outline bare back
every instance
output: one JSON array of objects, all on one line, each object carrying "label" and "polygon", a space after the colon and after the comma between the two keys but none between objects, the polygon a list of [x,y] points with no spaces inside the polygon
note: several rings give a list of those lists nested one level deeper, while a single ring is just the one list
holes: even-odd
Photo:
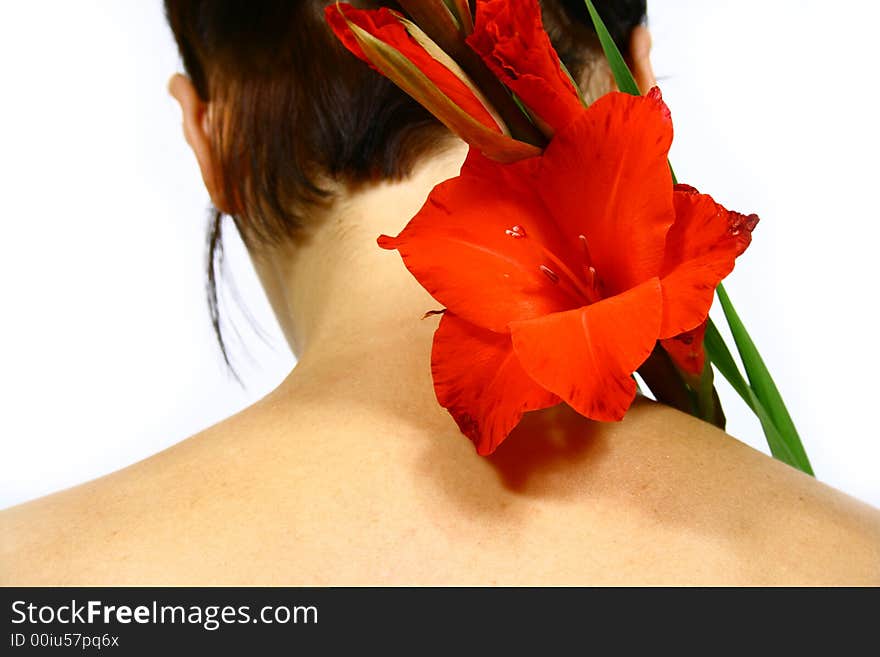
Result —
[{"label": "bare back", "polygon": [[3,584],[277,584],[298,585],[403,584],[880,584],[880,516],[877,512],[691,418],[649,402],[639,402],[621,424],[596,424],[561,408],[530,415],[492,459],[479,458],[441,411],[416,423],[405,413],[392,421],[365,407],[290,403],[275,393],[254,407],[154,457],[96,481],[1,513]]}]

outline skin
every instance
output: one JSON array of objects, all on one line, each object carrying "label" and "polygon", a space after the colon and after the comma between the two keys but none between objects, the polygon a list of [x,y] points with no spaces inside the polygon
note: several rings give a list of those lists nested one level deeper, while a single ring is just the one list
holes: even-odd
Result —
[{"label": "skin", "polygon": [[[277,389],[250,408],[157,455],[98,480],[0,513],[0,584],[148,584],[559,584],[880,585],[880,512],[754,450],[709,425],[647,400],[638,400],[622,423],[608,424],[589,422],[563,406],[529,415],[492,458],[479,458],[434,397],[428,364],[436,318],[419,319],[437,305],[403,268],[398,255],[375,247],[377,234],[397,234],[436,183],[456,174],[466,151],[452,140],[405,181],[343,192],[331,208],[317,214],[306,238],[251,256],[299,365]],[[185,135],[196,156],[209,192],[215,190],[209,138],[210,112],[184,76],[174,76],[169,87],[183,110]],[[634,34],[631,58],[642,88],[651,87],[650,36],[641,29]]]}]

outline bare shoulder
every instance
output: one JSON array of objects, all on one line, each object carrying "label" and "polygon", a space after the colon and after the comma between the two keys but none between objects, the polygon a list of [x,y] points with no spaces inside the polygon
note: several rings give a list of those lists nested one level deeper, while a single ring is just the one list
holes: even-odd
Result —
[{"label": "bare shoulder", "polygon": [[215,546],[230,529],[221,522],[224,508],[234,518],[254,483],[247,480],[255,462],[239,439],[250,433],[257,435],[269,417],[259,404],[155,455],[116,472],[60,492],[0,511],[0,585],[64,585],[186,583],[186,574],[198,572],[200,556]]},{"label": "bare shoulder", "polygon": [[[559,581],[612,584],[789,584],[793,585],[880,584],[880,514],[877,510],[751,448],[710,425],[660,405],[642,399],[619,424],[594,424],[561,407],[554,416],[529,416],[493,458],[506,486],[522,497],[538,499],[549,520],[539,531],[550,532],[553,524],[566,523],[573,529],[562,533],[560,544],[571,551],[570,579],[562,575]],[[594,541],[588,562],[583,559],[585,534]]]}]

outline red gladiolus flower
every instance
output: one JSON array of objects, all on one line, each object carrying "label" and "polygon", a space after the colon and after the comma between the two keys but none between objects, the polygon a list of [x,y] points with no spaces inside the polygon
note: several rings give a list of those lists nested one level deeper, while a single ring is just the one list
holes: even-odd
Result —
[{"label": "red gladiolus flower", "polygon": [[486,64],[506,86],[512,90],[538,119],[550,128],[551,133],[563,128],[582,113],[583,107],[580,94],[564,70],[543,26],[538,0],[477,0],[474,30],[466,41],[481,57]]},{"label": "red gladiolus flower", "polygon": [[483,455],[492,453],[526,412],[565,402],[586,417],[608,421],[621,420],[637,392],[632,373],[647,359],[657,342],[698,328],[706,319],[716,285],[732,270],[735,258],[745,249],[757,218],[730,213],[706,196],[686,187],[673,188],[667,157],[672,138],[672,122],[657,89],[644,98],[615,93],[602,98],[558,132],[542,156],[506,165],[491,161],[472,149],[460,175],[436,187],[422,209],[396,238],[380,237],[381,247],[398,250],[411,273],[447,310],[435,335],[432,364],[436,395]]}]

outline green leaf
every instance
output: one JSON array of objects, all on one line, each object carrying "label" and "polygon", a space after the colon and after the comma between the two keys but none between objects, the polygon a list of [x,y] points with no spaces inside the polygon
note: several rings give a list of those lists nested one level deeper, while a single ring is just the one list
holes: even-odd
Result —
[{"label": "green leaf", "polygon": [[808,461],[805,463],[798,455],[793,452],[791,444],[779,432],[761,402],[752,394],[752,408],[761,423],[769,447],[773,457],[808,474],[813,474]]},{"label": "green leaf", "polygon": [[723,286],[719,285],[717,293],[749,379],[751,389],[777,430],[780,436],[796,459],[798,468],[809,474],[813,474],[811,466],[795,426],[776,385],[754,343],[735,310]]},{"label": "green leaf", "polygon": [[812,474],[805,456],[801,457],[790,447],[790,441],[786,441],[776,427],[770,415],[742,375],[714,322],[710,319],[708,324],[704,342],[708,357],[718,370],[727,380],[751,410],[755,413],[761,424],[771,453],[775,458],[807,473]]},{"label": "green leaf", "polygon": [[593,4],[591,0],[585,0],[586,6],[592,20],[600,42],[613,74],[619,90],[626,93],[636,96],[640,95],[640,91],[625,61]]}]

